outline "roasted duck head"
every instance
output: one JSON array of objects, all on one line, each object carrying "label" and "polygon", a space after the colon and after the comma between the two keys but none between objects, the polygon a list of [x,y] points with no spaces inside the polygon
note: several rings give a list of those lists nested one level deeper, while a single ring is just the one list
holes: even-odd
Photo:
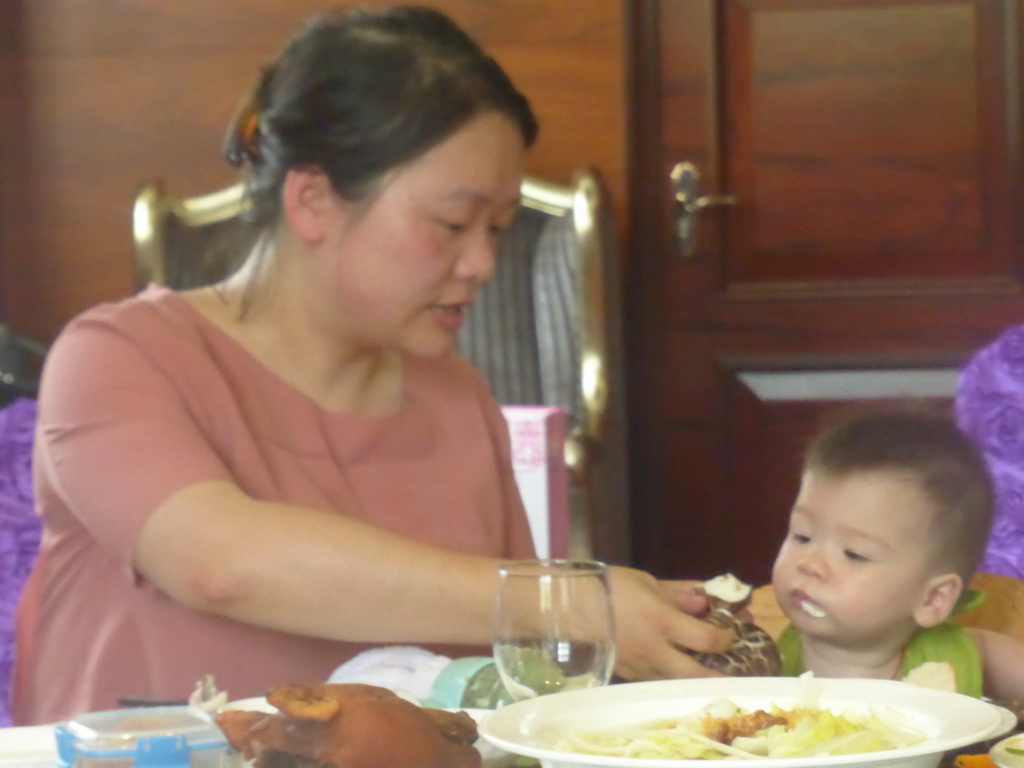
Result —
[{"label": "roasted duck head", "polygon": [[279,710],[272,714],[254,711],[228,710],[215,718],[231,745],[254,763],[255,768],[481,768],[481,755],[473,745],[477,737],[476,722],[466,713],[422,708],[383,688],[359,684],[280,685],[267,693],[267,701]]}]

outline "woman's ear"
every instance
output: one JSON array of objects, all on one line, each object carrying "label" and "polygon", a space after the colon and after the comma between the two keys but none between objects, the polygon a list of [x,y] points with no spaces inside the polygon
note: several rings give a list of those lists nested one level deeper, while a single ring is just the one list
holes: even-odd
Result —
[{"label": "woman's ear", "polygon": [[927,582],[922,602],[915,610],[913,618],[920,628],[928,628],[939,624],[950,616],[964,587],[963,581],[960,576],[954,573],[947,573],[930,578]]},{"label": "woman's ear", "polygon": [[327,176],[320,169],[292,169],[287,171],[282,190],[282,198],[284,215],[298,238],[311,245],[320,243],[326,237],[339,201]]}]

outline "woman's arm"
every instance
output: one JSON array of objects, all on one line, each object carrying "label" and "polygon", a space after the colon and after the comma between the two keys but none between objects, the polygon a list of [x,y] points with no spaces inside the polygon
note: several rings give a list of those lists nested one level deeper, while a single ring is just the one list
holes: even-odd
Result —
[{"label": "woman's arm", "polygon": [[139,573],[186,607],[292,633],[353,641],[488,643],[490,638],[490,606],[496,585],[496,560],[439,549],[346,516],[298,506],[251,499],[228,482],[203,482],[178,491],[158,507],[144,525],[136,548],[135,566]]},{"label": "woman's arm", "polygon": [[[135,564],[138,571],[174,599],[190,608],[294,633],[355,641],[489,644],[498,561],[436,548],[346,517],[295,506],[251,500],[229,483],[206,481],[172,494],[148,519],[138,541]],[[633,569],[614,567],[611,580],[619,634],[618,674],[633,680],[714,674],[694,661],[680,648],[723,651],[733,636],[691,616],[680,608],[698,609],[700,600],[687,597],[690,591]]]}]

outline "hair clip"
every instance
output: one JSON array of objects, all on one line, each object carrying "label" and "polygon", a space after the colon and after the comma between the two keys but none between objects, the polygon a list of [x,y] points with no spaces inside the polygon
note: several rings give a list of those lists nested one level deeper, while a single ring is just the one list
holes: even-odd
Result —
[{"label": "hair clip", "polygon": [[223,145],[223,153],[227,160],[235,167],[240,167],[243,163],[256,161],[259,157],[259,128],[260,116],[256,106],[255,93],[251,93],[240,103],[230,123]]}]

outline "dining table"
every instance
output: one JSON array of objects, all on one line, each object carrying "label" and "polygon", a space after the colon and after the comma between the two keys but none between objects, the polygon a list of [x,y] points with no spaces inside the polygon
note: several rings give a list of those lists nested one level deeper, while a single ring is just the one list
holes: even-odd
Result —
[{"label": "dining table", "polygon": [[[56,740],[56,724],[0,728],[0,768],[60,768]],[[483,758],[482,768],[535,768],[540,765],[536,760],[510,754],[481,741],[476,744]],[[261,706],[265,701],[253,699],[230,702],[226,707],[247,709]],[[466,709],[478,721],[488,714],[488,710]],[[229,764],[232,768],[236,765],[236,761]]]},{"label": "dining table", "polygon": [[[968,745],[947,753],[942,758],[938,768],[991,768],[997,764],[988,759],[990,751],[998,747],[1001,768],[1024,768],[1024,702],[999,700],[992,702],[1002,707],[1017,717],[1017,725],[1012,731],[982,742]],[[56,735],[57,724],[0,728],[0,768],[59,768]],[[211,680],[204,679],[198,684],[197,693],[203,691],[204,701],[197,701],[193,694],[193,703],[214,712],[230,709],[252,709],[270,712],[275,711],[263,697],[230,700],[215,688]],[[536,768],[539,764],[536,760],[506,752],[480,739],[476,744],[483,758],[482,768]],[[443,701],[440,708],[465,710],[478,722],[482,721],[493,710],[477,707],[450,707],[451,701]],[[363,668],[360,681],[344,678],[344,682],[367,682],[378,685],[382,681],[378,675],[372,673],[368,678]],[[430,690],[441,699],[451,693],[446,686],[436,686]],[[123,703],[135,706],[168,704],[164,702],[132,700]],[[400,680],[398,694],[408,696],[401,688]],[[463,667],[467,662],[462,662],[457,668]],[[204,691],[204,684],[210,687]]]}]

